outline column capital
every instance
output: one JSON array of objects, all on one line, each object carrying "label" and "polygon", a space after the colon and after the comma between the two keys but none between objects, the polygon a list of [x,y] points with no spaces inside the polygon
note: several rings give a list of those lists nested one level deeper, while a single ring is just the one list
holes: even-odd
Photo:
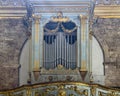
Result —
[{"label": "column capital", "polygon": [[33,14],[32,17],[35,22],[35,23],[39,23],[39,22],[41,18],[41,16],[39,15]]},{"label": "column capital", "polygon": [[41,19],[41,16],[37,14],[32,14],[32,17],[35,19]]},{"label": "column capital", "polygon": [[90,30],[89,32],[90,40],[92,40],[92,36],[94,35],[93,31]]},{"label": "column capital", "polygon": [[79,17],[81,19],[86,19],[89,18],[85,15],[80,14]]}]

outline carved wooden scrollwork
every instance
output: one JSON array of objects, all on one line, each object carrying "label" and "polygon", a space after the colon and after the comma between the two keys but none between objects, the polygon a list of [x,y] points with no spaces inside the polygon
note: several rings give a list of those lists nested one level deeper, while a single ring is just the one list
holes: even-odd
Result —
[{"label": "carved wooden scrollwork", "polygon": [[55,82],[57,83],[52,83],[40,84],[34,85],[24,86],[13,90],[9,90],[4,92],[0,92],[0,96],[120,96],[120,90],[118,89],[113,89],[105,87],[98,85],[93,84],[93,85],[86,84],[78,82]]},{"label": "carved wooden scrollwork", "polygon": [[74,86],[66,87],[64,84],[60,85],[58,83],[58,85],[51,88],[46,88],[41,90],[37,90],[35,93],[35,96],[57,96],[55,95],[60,96],[77,96],[79,95],[82,96],[80,95],[84,96],[88,96],[88,90],[86,89],[80,89],[76,87],[78,86]]}]

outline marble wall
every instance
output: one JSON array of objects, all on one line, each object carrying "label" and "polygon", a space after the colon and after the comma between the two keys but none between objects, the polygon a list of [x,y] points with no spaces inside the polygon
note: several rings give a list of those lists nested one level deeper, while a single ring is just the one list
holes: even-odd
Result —
[{"label": "marble wall", "polygon": [[98,40],[100,44],[103,49],[104,54],[104,58],[105,72],[105,78],[106,76],[105,82],[106,86],[120,86],[120,75],[119,77],[120,71],[120,49],[119,51],[120,47],[120,41],[119,43],[120,39],[120,19],[96,19],[94,25],[93,33],[94,35]]},{"label": "marble wall", "polygon": [[27,32],[22,19],[1,19],[0,22],[0,90],[8,89],[17,87],[18,85],[19,80],[18,78],[19,76],[18,71],[18,67],[20,66],[19,62],[19,58],[20,52],[22,48],[23,44],[26,39],[27,38],[26,33]]}]

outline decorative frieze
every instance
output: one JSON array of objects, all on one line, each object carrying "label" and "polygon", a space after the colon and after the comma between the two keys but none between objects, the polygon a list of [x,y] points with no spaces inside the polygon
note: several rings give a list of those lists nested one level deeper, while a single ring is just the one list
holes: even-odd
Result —
[{"label": "decorative frieze", "polygon": [[52,0],[50,1],[44,1],[46,2],[36,0],[32,1],[34,0],[28,0],[30,4],[34,9],[34,13],[55,13],[60,11],[64,13],[74,13],[83,12],[84,14],[84,12],[89,14],[89,12],[91,9],[89,8],[93,5],[92,4],[89,0],[87,1],[81,0],[79,1],[75,0],[74,2],[72,1],[66,2],[68,1],[55,1],[57,0],[53,1]]},{"label": "decorative frieze", "polygon": [[98,5],[120,5],[120,0],[95,0],[97,6]]},{"label": "decorative frieze", "polygon": [[0,6],[3,6],[1,7],[6,6],[15,6],[13,7],[20,6],[25,6],[25,4],[24,0],[0,0]]},{"label": "decorative frieze", "polygon": [[94,15],[95,17],[104,18],[120,18],[120,0],[95,0],[96,3],[94,11]]},{"label": "decorative frieze", "polygon": [[35,9],[34,12],[37,13],[52,13],[62,11],[62,12],[71,13],[83,12],[87,12],[88,14],[89,10],[89,9],[85,7],[75,7],[77,6],[71,7],[66,6],[62,7],[64,6],[60,7],[56,7],[58,6],[53,7],[47,6],[43,6],[45,7],[40,7]]},{"label": "decorative frieze", "polygon": [[26,16],[27,12],[26,7],[24,0],[0,0],[0,18],[20,18]]}]

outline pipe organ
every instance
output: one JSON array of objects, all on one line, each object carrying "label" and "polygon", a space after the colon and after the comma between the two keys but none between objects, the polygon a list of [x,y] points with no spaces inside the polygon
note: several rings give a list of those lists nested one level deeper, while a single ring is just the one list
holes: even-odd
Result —
[{"label": "pipe organ", "polygon": [[[40,1],[39,2],[35,1],[31,1],[31,4],[34,10],[33,9],[32,15],[33,13],[32,20],[32,56],[30,70],[31,74],[30,78],[32,83],[46,82],[53,81],[67,81],[65,80],[72,81],[82,81],[89,82],[90,80],[91,65],[91,61],[90,56],[92,56],[90,50],[91,52],[90,46],[91,46],[89,42],[90,38],[89,30],[90,26],[89,22],[92,18],[91,13],[92,15],[93,2],[90,0],[86,1],[82,0],[79,1],[75,0],[77,1],[64,2],[64,4],[61,0],[60,2],[56,1],[56,2],[51,1],[47,1],[48,3],[47,3]],[[51,3],[51,5],[47,4]],[[54,7],[52,6],[55,5]]]},{"label": "pipe organ", "polygon": [[67,69],[75,69],[77,64],[77,58],[76,60],[77,52],[77,27],[75,23],[71,21],[61,22],[56,21],[58,22],[49,21],[44,27],[44,39],[43,43],[44,49],[43,47],[44,52],[43,53],[44,57],[43,66],[45,69],[53,69],[57,67],[57,65],[61,64],[62,65]]}]

